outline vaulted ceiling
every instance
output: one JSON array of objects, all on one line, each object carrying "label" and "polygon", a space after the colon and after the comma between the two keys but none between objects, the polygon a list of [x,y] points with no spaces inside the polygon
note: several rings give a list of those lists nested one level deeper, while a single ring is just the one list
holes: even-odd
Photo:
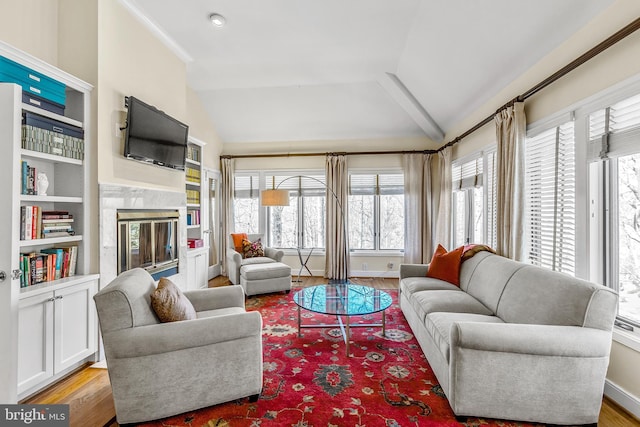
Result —
[{"label": "vaulted ceiling", "polygon": [[[609,6],[612,0],[319,0],[122,0],[136,15],[159,35],[187,64],[189,86],[196,91],[223,141],[227,143],[348,139],[410,137],[427,136],[437,142],[455,124],[484,103]],[[222,28],[214,27],[207,17],[214,12],[224,15],[228,23]]]}]

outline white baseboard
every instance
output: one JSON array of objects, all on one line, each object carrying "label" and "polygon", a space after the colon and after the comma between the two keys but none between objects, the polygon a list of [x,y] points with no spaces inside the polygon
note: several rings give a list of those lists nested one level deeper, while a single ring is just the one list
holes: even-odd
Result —
[{"label": "white baseboard", "polygon": [[[374,278],[399,278],[399,273],[397,270],[387,271],[374,271],[364,270],[360,271],[352,270],[351,273],[351,277]],[[311,270],[313,275],[314,276],[321,277],[324,275],[324,271],[316,270]],[[297,277],[298,269],[292,268],[292,278],[295,280]],[[301,275],[301,277],[308,277],[309,275],[306,269]]]},{"label": "white baseboard", "polygon": [[605,382],[604,394],[636,418],[640,420],[640,399],[637,397],[631,394],[619,386],[607,379]]}]

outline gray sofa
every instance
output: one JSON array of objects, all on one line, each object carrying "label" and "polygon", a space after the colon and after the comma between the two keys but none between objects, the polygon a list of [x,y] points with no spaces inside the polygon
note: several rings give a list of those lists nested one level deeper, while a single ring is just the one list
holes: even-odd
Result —
[{"label": "gray sofa", "polygon": [[598,421],[609,358],[617,301],[617,294],[608,288],[560,273],[518,262],[487,252],[480,252],[461,264],[459,287],[440,280],[426,277],[428,265],[404,264],[400,266],[400,306],[456,415],[527,421],[554,424],[592,424]]},{"label": "gray sofa", "polygon": [[241,287],[234,286],[184,291],[185,295],[195,308],[197,319],[165,323],[160,323],[151,305],[150,295],[155,289],[154,280],[144,269],[133,269],[123,273],[94,296],[101,329],[118,424],[134,423],[157,419],[248,396],[257,399],[262,387],[263,364],[262,353],[262,318],[259,312],[246,312],[244,306],[245,298]]}]

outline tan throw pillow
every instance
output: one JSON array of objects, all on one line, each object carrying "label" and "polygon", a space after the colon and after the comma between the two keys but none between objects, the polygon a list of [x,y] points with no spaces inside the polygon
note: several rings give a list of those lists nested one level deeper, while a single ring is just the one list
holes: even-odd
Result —
[{"label": "tan throw pillow", "polygon": [[151,294],[151,301],[152,307],[161,322],[168,322],[197,319],[196,312],[193,306],[186,296],[182,292],[171,280],[163,277],[160,280],[157,287]]}]

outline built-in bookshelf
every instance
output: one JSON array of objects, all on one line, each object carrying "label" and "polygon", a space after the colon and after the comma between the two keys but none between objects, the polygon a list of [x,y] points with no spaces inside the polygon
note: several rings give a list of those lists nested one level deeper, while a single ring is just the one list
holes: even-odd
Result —
[{"label": "built-in bookshelf", "polygon": [[99,275],[91,273],[90,256],[90,165],[91,145],[85,137],[91,135],[86,121],[90,116],[90,94],[93,86],[0,41],[0,68],[20,71],[24,74],[0,73],[0,140],[3,146],[3,155],[0,159],[0,178],[6,191],[0,209],[0,269],[12,286],[0,286],[0,341],[4,341],[0,353],[0,376],[6,380],[0,390],[0,401],[11,403],[48,385],[93,358],[98,348],[97,333],[92,297],[97,290]]},{"label": "built-in bookshelf", "polygon": [[187,220],[188,239],[202,239],[202,169],[202,156],[205,143],[189,136],[185,166],[186,203],[187,213],[186,222]]}]

